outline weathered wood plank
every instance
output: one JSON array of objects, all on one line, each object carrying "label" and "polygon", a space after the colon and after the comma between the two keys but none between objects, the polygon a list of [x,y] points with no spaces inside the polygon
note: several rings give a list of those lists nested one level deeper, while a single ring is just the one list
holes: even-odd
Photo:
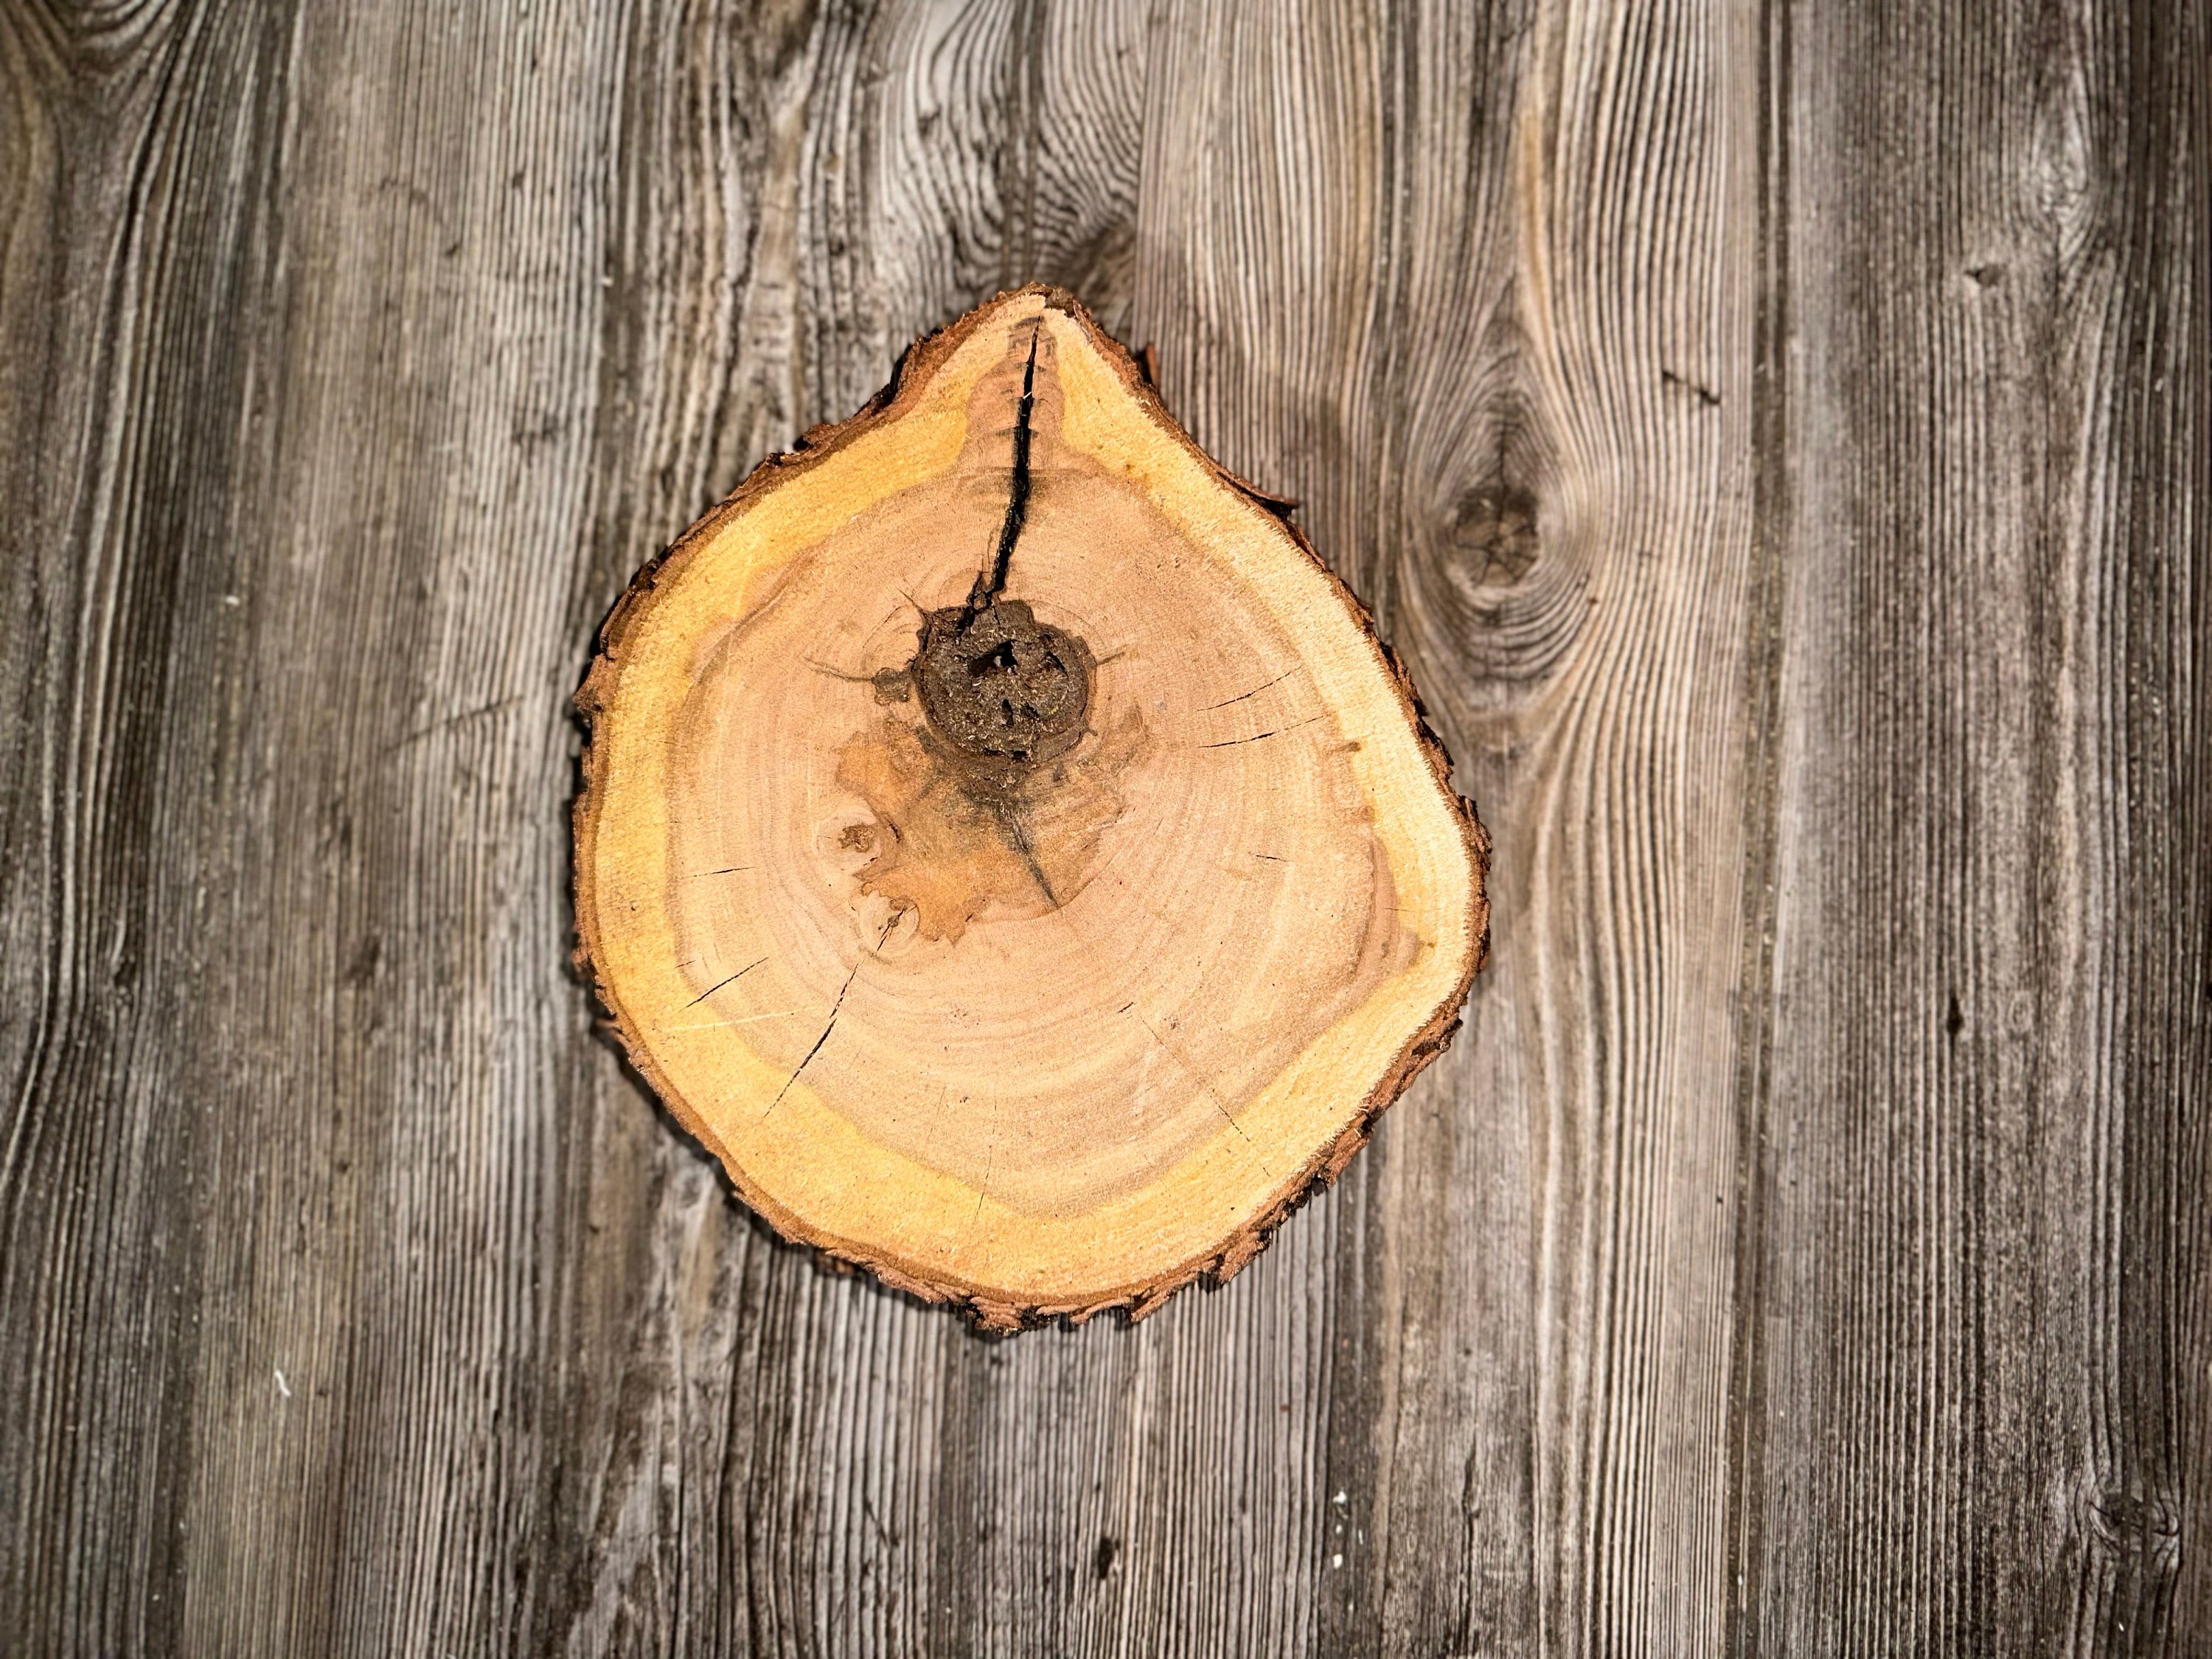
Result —
[{"label": "weathered wood plank", "polygon": [[[26,1651],[963,1653],[2185,1650],[2208,1616],[2194,1498],[2212,1458],[2208,1355],[2205,556],[2208,160],[2203,6],[1815,9],[1741,0],[888,5],[645,0],[626,5],[0,9],[0,570],[19,626],[0,637],[0,1604]],[[1029,276],[1067,283],[1158,362],[1168,400],[1229,464],[1286,493],[1409,658],[1498,840],[1498,951],[1457,1048],[1243,1276],[1146,1322],[993,1343],[774,1243],[596,1040],[565,954],[570,689],[628,572],[769,452],[872,392],[911,335]]]},{"label": "weathered wood plank", "polygon": [[1946,5],[1791,9],[1786,23],[1786,360],[1773,364],[1784,466],[1771,527],[1784,550],[1772,1091],[1765,1104],[1763,1356],[1753,1647],[1771,1653],[2199,1651],[2207,1636],[2201,1516],[2182,1529],[2206,1470],[2208,1095],[2207,910],[2206,500],[2212,497],[2205,363],[2212,344],[2207,16],[2202,6]]},{"label": "weathered wood plank", "polygon": [[[226,1057],[188,1047],[189,1032],[237,1018],[235,957],[219,943],[234,899],[198,854],[237,834],[236,800],[252,783],[224,730],[246,688],[246,616],[221,601],[233,588],[222,532],[234,505],[226,486],[259,447],[245,416],[253,367],[235,348],[233,319],[267,301],[268,202],[240,183],[273,141],[278,108],[264,77],[284,55],[282,31],[148,8],[59,19],[16,8],[0,19],[5,66],[8,215],[0,305],[7,430],[6,603],[15,623],[4,660],[6,988],[0,1039],[9,1080],[0,1184],[4,1408],[0,1408],[0,1595],[15,1639],[53,1650],[142,1651],[173,1648],[180,1635],[197,1441],[228,1404],[200,1365],[207,1306],[221,1309],[246,1226],[212,1239],[204,1218],[253,1128],[199,1085],[222,1079]],[[221,410],[182,457],[164,426],[138,419],[152,403],[181,422],[204,407]],[[218,93],[227,118],[203,118]]]}]

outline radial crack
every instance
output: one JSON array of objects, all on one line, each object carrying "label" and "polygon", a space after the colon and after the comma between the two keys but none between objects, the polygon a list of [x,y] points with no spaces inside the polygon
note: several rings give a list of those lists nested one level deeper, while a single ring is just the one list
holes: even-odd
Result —
[{"label": "radial crack", "polygon": [[1212,1087],[1211,1083],[1193,1062],[1176,1046],[1168,1042],[1143,1013],[1136,1013],[1134,1017],[1152,1037],[1156,1045],[1164,1051],[1194,1079],[1201,1092],[1246,1144],[1264,1175],[1273,1178],[1264,1158],[1261,1157],[1258,1147]]},{"label": "radial crack", "polygon": [[[741,978],[769,959],[764,957],[753,962],[705,990],[686,1005],[687,1008],[696,1006],[720,990]],[[722,872],[700,873],[726,873]]]},{"label": "radial crack", "polygon": [[1257,696],[1289,678],[1295,669],[1286,669],[1268,681],[1248,691],[1212,705],[1206,705],[1196,712],[1209,712],[1231,706]]},{"label": "radial crack", "polygon": [[1036,362],[1042,319],[1031,333],[1014,436],[1013,463],[1007,507],[992,563],[978,580],[967,606],[971,613],[981,611],[1006,588],[1014,547],[1025,525],[1031,484],[1030,468]]},{"label": "radial crack", "polygon": [[843,1001],[860,969],[857,962],[840,991],[821,1035],[802,1059],[763,1114],[763,1119],[774,1110],[811,1060],[819,1052],[833,1031]]},{"label": "radial crack", "polygon": [[[866,959],[864,956],[855,962],[837,994],[822,1033],[799,1063],[770,1103],[761,1114],[763,1120],[774,1110],[811,1060],[820,1051],[833,1031],[844,1000]],[[903,913],[895,912],[879,933],[876,950],[879,951]]]},{"label": "radial crack", "polygon": [[1196,746],[1206,749],[1231,746],[1257,741],[1299,729],[1324,718],[1321,714],[1288,726],[1237,738],[1201,744]]}]

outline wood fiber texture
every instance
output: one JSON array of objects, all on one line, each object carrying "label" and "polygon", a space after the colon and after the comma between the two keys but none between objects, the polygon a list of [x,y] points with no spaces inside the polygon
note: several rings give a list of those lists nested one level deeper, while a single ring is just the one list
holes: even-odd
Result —
[{"label": "wood fiber texture", "polygon": [[[0,1647],[28,1654],[2093,1654],[2203,1652],[2212,1625],[2212,22],[2203,0],[1461,0],[942,4],[0,3]],[[1493,837],[1493,952],[1457,1042],[1252,1267],[1132,1328],[1109,1321],[1001,1342],[772,1240],[598,1037],[568,959],[573,692],[627,577],[770,452],[861,404],[914,336],[1026,279],[1065,285],[1153,361],[1167,405],[1226,466],[1281,495],[1406,660]]]}]

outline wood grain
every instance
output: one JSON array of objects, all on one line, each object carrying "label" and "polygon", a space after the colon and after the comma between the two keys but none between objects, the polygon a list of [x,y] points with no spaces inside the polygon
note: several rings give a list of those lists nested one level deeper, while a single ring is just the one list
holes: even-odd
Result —
[{"label": "wood grain", "polygon": [[[2212,1623],[2203,1493],[2212,1477],[2212,1031],[2206,501],[2212,500],[2212,21],[2202,0],[1806,7],[1772,0],[1311,0],[449,6],[9,2],[0,25],[0,1609],[24,1653],[2187,1653]],[[773,1242],[597,1036],[567,962],[572,690],[628,574],[772,450],[859,405],[911,337],[1029,277],[1067,285],[1156,363],[1167,404],[1227,465],[1282,494],[1407,659],[1495,838],[1495,951],[1462,1035],[1350,1170],[1236,1281],[1156,1317],[1000,1343]]]},{"label": "wood grain", "polygon": [[1874,20],[1839,11],[1792,17],[1784,49],[1789,174],[1778,198],[1790,345],[1771,397],[1784,467],[1770,515],[1782,563],[1771,1089],[1764,1103],[1760,1520],[1747,1557],[1765,1651],[2200,1652],[2212,1633],[2202,1556],[2208,1328],[2206,886],[2206,696],[2209,269],[2208,28],[2202,9],[1940,5]]}]

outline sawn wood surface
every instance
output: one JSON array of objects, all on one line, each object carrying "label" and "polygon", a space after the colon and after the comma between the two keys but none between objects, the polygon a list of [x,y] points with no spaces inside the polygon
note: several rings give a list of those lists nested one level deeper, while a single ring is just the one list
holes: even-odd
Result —
[{"label": "sawn wood surface", "polygon": [[[959,4],[0,0],[0,1651],[40,1654],[1723,1655],[2197,1653],[2212,1649],[2212,21],[2204,0],[1084,0]],[[1152,1317],[1000,1340],[775,1242],[617,1060],[568,965],[574,689],[629,575],[772,451],[860,406],[913,337],[1027,279],[1066,286],[1153,362],[1167,405],[1225,465],[1281,495],[1406,661],[1495,840],[1493,954],[1455,1044],[1248,1270]]]}]

